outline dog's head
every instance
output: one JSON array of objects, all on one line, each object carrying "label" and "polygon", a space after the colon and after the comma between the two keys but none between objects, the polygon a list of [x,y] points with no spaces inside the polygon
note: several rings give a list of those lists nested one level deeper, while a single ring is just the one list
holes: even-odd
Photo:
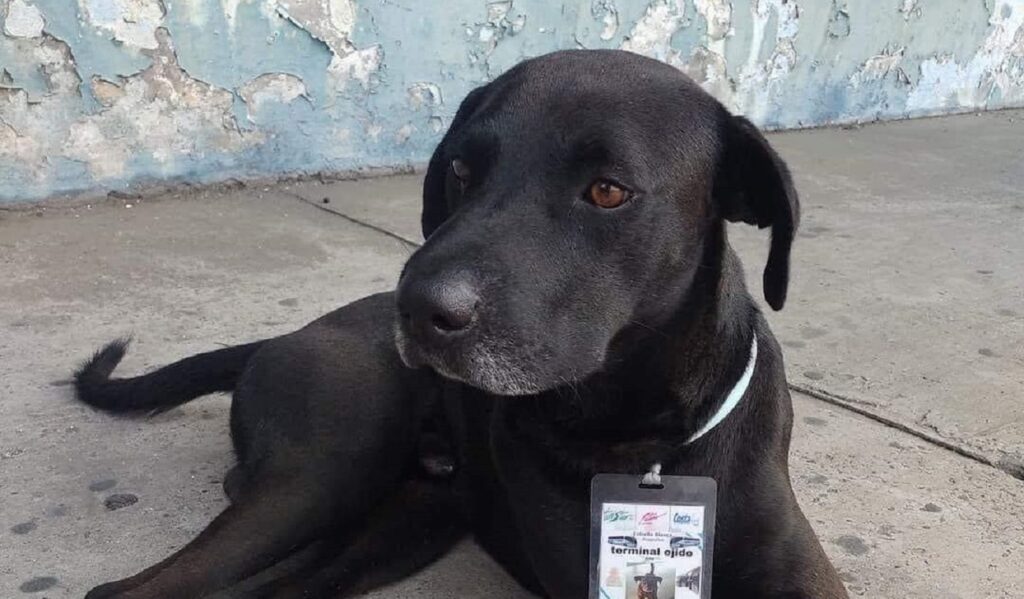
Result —
[{"label": "dog's head", "polygon": [[722,218],[772,228],[771,249],[764,275],[764,292],[770,306],[780,310],[786,297],[790,245],[798,222],[798,201],[786,166],[750,121],[734,116],[679,71],[657,61],[621,51],[563,51],[527,61],[467,95],[431,160],[425,177],[422,223],[426,244],[408,261],[399,284],[397,342],[402,358],[411,366],[428,365],[445,376],[499,395],[532,394],[585,378],[605,366],[613,339],[629,327],[656,327],[680,309],[702,264],[708,235]]}]

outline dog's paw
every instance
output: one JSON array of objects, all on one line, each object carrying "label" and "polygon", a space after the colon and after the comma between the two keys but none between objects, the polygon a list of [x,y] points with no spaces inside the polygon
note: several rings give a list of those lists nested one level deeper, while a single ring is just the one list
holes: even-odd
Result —
[{"label": "dog's paw", "polygon": [[128,579],[121,580],[102,584],[92,589],[85,595],[85,599],[134,599],[140,595],[132,592],[138,582]]},{"label": "dog's paw", "polygon": [[118,596],[122,590],[117,582],[113,582],[100,585],[92,589],[85,595],[84,599],[110,599]]},{"label": "dog's paw", "polygon": [[453,449],[447,437],[434,431],[424,431],[420,439],[417,454],[418,464],[423,474],[430,478],[449,478],[455,473],[457,464]]},{"label": "dog's paw", "polygon": [[444,454],[427,454],[419,456],[419,463],[421,468],[426,475],[431,478],[447,478],[451,476],[455,473],[456,463],[453,456]]}]

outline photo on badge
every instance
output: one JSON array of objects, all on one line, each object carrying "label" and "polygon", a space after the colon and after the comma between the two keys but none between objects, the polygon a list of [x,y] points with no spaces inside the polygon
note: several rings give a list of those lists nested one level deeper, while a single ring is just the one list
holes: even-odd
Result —
[{"label": "photo on badge", "polygon": [[676,571],[662,562],[650,562],[633,565],[630,569],[629,583],[627,585],[626,597],[633,599],[673,599],[675,595],[673,584]]}]

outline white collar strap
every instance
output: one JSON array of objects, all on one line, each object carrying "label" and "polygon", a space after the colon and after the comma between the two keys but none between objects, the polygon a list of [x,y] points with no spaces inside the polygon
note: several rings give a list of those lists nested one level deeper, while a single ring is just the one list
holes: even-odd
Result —
[{"label": "white collar strap", "polygon": [[[707,422],[703,427],[692,435],[684,444],[689,445],[706,434],[725,419],[735,408],[747,390],[755,368],[757,357],[757,342],[755,333],[752,339],[750,354],[747,365],[741,377],[730,391],[726,398],[715,414]],[[653,463],[649,471],[643,477],[641,484],[647,486],[659,486],[661,482],[660,473],[662,467],[661,463]]]},{"label": "white collar strap", "polygon": [[757,359],[757,341],[755,332],[752,340],[749,359],[743,374],[730,391],[715,414],[705,423],[703,427],[689,437],[685,444],[691,444],[706,434],[723,421],[737,406],[747,390],[754,371]]}]

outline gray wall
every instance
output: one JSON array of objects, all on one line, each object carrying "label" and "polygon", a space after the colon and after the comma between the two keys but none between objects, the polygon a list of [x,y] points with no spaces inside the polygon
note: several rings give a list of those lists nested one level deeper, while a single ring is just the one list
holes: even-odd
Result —
[{"label": "gray wall", "polygon": [[0,203],[125,188],[169,180],[194,182],[376,167],[391,168],[423,163],[466,92],[524,58],[563,48],[619,47],[663,59],[691,75],[732,109],[769,128],[786,128],[1024,105],[1024,0],[521,0],[77,0],[0,0]]}]

